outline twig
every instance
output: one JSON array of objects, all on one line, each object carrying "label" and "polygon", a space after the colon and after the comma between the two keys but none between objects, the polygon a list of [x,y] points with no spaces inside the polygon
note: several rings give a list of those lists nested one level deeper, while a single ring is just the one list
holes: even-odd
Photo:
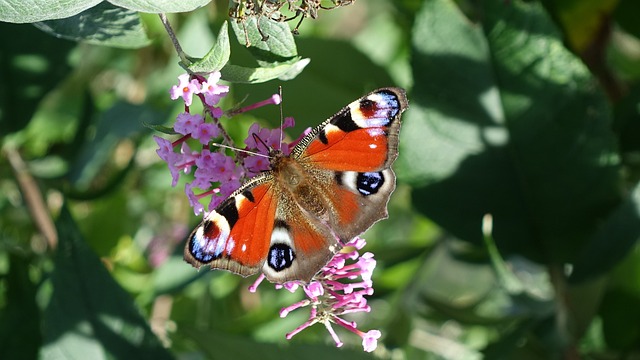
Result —
[{"label": "twig", "polygon": [[57,232],[54,223],[45,203],[41,192],[36,182],[29,172],[19,152],[12,148],[8,147],[5,150],[6,155],[13,170],[17,181],[22,193],[27,207],[32,216],[36,226],[45,238],[50,249],[55,249],[58,242]]},{"label": "twig", "polygon": [[188,65],[191,63],[182,49],[180,44],[174,31],[166,16],[164,13],[160,13],[159,16],[161,21],[165,28],[165,29],[171,40],[175,49],[183,64]]}]

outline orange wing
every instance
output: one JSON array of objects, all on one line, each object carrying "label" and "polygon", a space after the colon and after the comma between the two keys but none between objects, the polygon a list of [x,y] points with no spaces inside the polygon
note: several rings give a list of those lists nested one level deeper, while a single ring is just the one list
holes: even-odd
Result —
[{"label": "orange wing", "polygon": [[185,247],[184,254],[185,260],[197,268],[208,264],[212,268],[227,270],[245,276],[257,273],[265,261],[271,240],[277,203],[273,193],[272,178],[268,172],[251,180],[240,188],[213,211],[204,220],[191,234]]},{"label": "orange wing", "polygon": [[324,169],[339,171],[345,171],[368,172],[379,171],[389,167],[397,157],[398,137],[400,126],[400,115],[407,107],[407,102],[404,90],[399,88],[386,88],[377,90],[350,104],[334,116],[316,128],[304,138],[300,142],[293,150],[292,157],[297,158],[300,162],[309,163]]}]

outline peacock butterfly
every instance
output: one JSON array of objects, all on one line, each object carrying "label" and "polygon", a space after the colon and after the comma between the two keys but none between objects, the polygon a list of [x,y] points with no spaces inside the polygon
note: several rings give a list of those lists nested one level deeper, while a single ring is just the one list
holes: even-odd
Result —
[{"label": "peacock butterfly", "polygon": [[387,217],[387,202],[395,187],[395,175],[390,165],[397,159],[401,113],[408,107],[405,91],[399,88],[383,88],[374,91],[350,104],[321,124],[300,140],[288,156],[277,150],[270,151],[270,170],[263,172],[249,180],[211,212],[189,237],[184,252],[185,261],[197,268],[207,265],[215,269],[222,269],[246,276],[262,271],[271,282],[281,283],[296,280],[308,283],[346,242],[365,231],[376,222]]}]

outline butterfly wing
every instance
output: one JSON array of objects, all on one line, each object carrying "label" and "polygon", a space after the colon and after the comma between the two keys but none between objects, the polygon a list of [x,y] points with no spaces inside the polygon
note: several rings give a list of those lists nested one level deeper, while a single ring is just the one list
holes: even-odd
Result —
[{"label": "butterfly wing", "polygon": [[395,175],[390,167],[397,157],[401,114],[407,107],[406,93],[401,88],[384,88],[375,91],[350,104],[335,115],[316,128],[300,142],[292,152],[292,157],[322,175],[316,175],[325,179],[330,177],[332,181],[319,181],[324,187],[323,195],[330,209],[329,225],[341,240],[347,241],[365,231],[375,222],[388,216],[386,206],[390,195],[395,188]]},{"label": "butterfly wing", "polygon": [[314,129],[298,143],[292,152],[292,156],[302,162],[308,162],[321,168],[337,171],[349,171],[366,172],[379,171],[390,167],[397,157],[401,114],[407,107],[406,95],[403,89],[397,88],[384,88],[375,91],[353,102],[329,119]]},{"label": "butterfly wing", "polygon": [[261,269],[269,249],[274,225],[273,220],[275,216],[277,205],[277,200],[274,196],[274,185],[271,174],[267,172],[255,177],[241,187],[209,214],[198,227],[196,227],[189,237],[184,252],[184,259],[196,268],[208,265],[212,268],[223,269],[245,276],[255,274]]}]

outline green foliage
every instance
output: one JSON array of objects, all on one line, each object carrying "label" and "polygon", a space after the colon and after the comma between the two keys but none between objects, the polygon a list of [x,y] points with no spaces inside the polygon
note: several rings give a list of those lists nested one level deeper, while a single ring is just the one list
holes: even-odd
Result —
[{"label": "green foliage", "polygon": [[38,28],[56,37],[99,45],[126,48],[139,48],[148,45],[150,42],[145,33],[139,16],[137,12],[117,7],[106,2],[104,2],[77,15],[62,19],[42,21],[34,24]]},{"label": "green foliage", "polygon": [[[82,1],[72,0],[68,1],[60,0],[43,0],[35,1],[3,0],[0,4],[0,21],[16,23],[30,23],[39,21],[68,18],[90,9],[89,14],[96,13],[90,11],[94,7],[99,7],[103,6],[103,1],[99,0],[88,0]],[[114,6],[138,12],[157,13],[168,13],[192,11],[209,3],[212,0],[185,0],[181,1],[161,0],[152,1],[140,0],[114,0],[107,2]]]},{"label": "green foliage", "polygon": [[[236,2],[182,1],[25,1],[0,1],[0,114],[0,358],[61,358],[358,358],[462,359],[637,358],[640,354],[640,245],[640,113],[640,34],[636,19],[640,4],[631,0],[485,1],[361,1],[329,11],[318,9],[318,20],[307,16],[295,37],[290,31],[296,24],[252,16],[245,4],[235,18],[227,17]],[[286,342],[284,336],[309,318],[304,309],[279,319],[278,310],[300,300],[299,295],[262,286],[255,295],[245,290],[252,281],[219,271],[196,271],[182,260],[182,243],[197,219],[183,194],[184,179],[173,189],[167,166],[158,160],[152,134],[172,138],[172,122],[184,105],[170,101],[168,91],[185,70],[202,76],[219,69],[232,90],[219,106],[229,109],[263,100],[283,88],[283,114],[297,119],[291,138],[319,123],[365,92],[384,86],[402,86],[408,89],[409,109],[403,117],[397,173],[399,185],[389,204],[389,217],[364,235],[377,260],[371,313],[353,318],[361,330],[379,329],[384,333],[374,356],[362,352],[359,336],[337,330],[345,346],[337,350],[322,325],[316,325]],[[265,107],[223,122],[233,140],[243,139],[253,121],[279,126],[279,108]],[[177,54],[158,17],[144,13],[167,13],[185,53]]]},{"label": "green foliage", "polygon": [[103,358],[107,357],[120,358],[130,357],[156,359],[168,359],[172,358],[152,332],[148,324],[135,307],[130,296],[114,280],[95,254],[88,248],[70,214],[64,206],[56,224],[60,241],[54,261],[54,269],[50,275],[50,285],[53,289],[43,314],[43,346],[41,352],[42,358]]}]

